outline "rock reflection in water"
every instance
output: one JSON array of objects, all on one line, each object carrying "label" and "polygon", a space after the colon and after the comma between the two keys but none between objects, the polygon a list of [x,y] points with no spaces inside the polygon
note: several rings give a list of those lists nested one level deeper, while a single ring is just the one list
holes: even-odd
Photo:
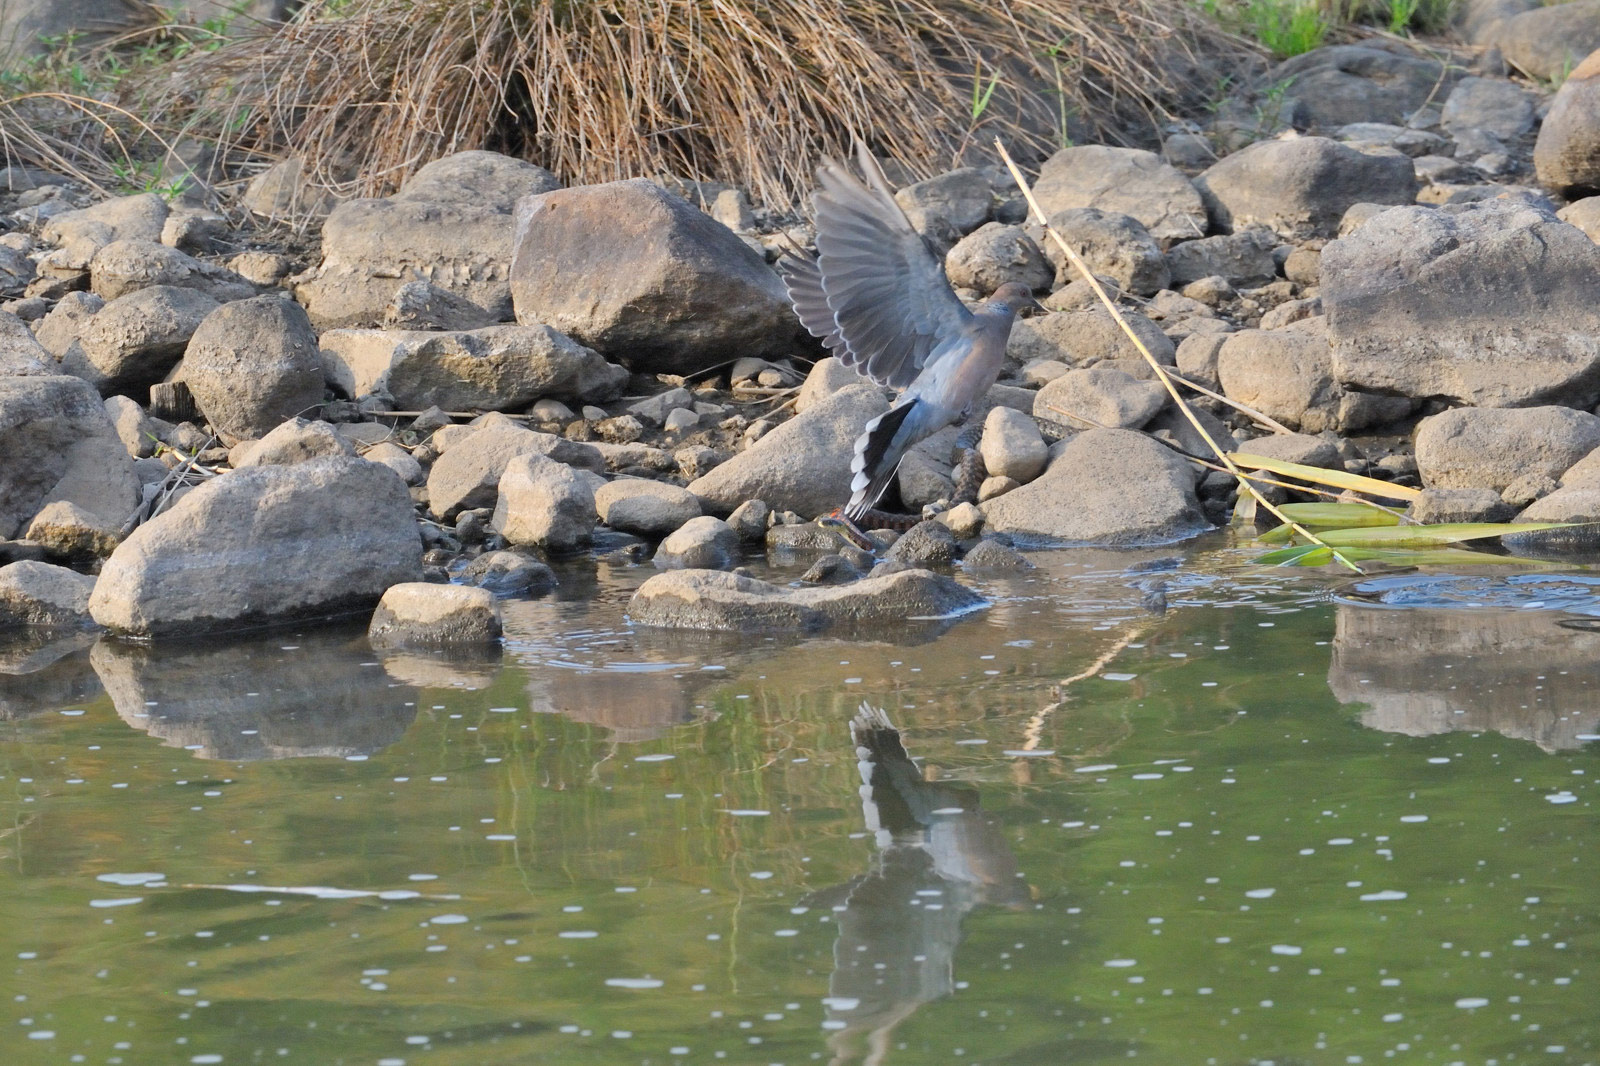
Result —
[{"label": "rock reflection in water", "polygon": [[860,791],[867,829],[873,834],[878,848],[870,871],[846,884],[810,895],[808,905],[833,907],[838,933],[826,1007],[833,1063],[881,1063],[892,1046],[893,1030],[922,1006],[952,993],[954,957],[965,916],[981,903],[1017,908],[1030,897],[1000,826],[980,813],[977,791],[969,785],[925,780],[884,713],[864,704],[852,724],[863,784]]},{"label": "rock reflection in water", "polygon": [[84,652],[97,638],[91,631],[20,628],[0,634],[0,721],[15,720],[95,699],[101,693],[101,685]]},{"label": "rock reflection in water", "polygon": [[542,671],[529,684],[532,711],[560,714],[574,721],[599,726],[609,731],[613,740],[620,743],[639,743],[657,738],[695,719],[695,690],[707,682],[692,683],[681,671],[686,668],[673,664],[642,664],[630,670],[559,668]]},{"label": "rock reflection in water", "polygon": [[278,634],[206,648],[130,645],[104,639],[92,649],[91,660],[120,717],[133,727],[159,738],[170,746],[188,748],[201,758],[237,761],[299,757],[343,757],[372,754],[401,739],[416,715],[416,689],[390,680],[361,636],[345,632]]},{"label": "rock reflection in water", "polygon": [[1371,728],[1418,737],[1453,731],[1490,731],[1533,742],[1548,753],[1582,746],[1579,736],[1600,730],[1600,634],[1564,628],[1556,612],[1372,607],[1342,604],[1337,609],[1335,638],[1329,673],[1329,688],[1342,702],[1367,704],[1360,721]]}]

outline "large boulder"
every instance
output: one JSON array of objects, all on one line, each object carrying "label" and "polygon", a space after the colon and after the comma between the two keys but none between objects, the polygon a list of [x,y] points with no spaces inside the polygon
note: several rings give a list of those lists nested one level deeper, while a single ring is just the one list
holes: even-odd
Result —
[{"label": "large boulder", "polygon": [[1088,430],[1071,438],[1039,479],[982,504],[988,532],[1005,533],[1025,542],[1093,544],[1116,546],[1162,543],[1185,539],[1209,528],[1195,495],[1195,469],[1163,446],[1134,430]]},{"label": "large boulder", "polygon": [[47,244],[62,245],[85,243],[88,249],[97,250],[117,240],[159,241],[169,212],[167,203],[156,192],[112,198],[83,209],[63,212],[52,217],[42,229],[42,238]]},{"label": "large boulder", "polygon": [[1537,7],[1506,19],[1492,38],[1508,64],[1535,80],[1558,80],[1600,47],[1600,0],[1571,0]]},{"label": "large boulder", "polygon": [[76,343],[79,351],[96,376],[92,381],[104,395],[144,391],[162,380],[183,355],[192,336],[206,316],[219,307],[218,301],[200,290],[163,285],[139,289],[109,301],[89,319]]},{"label": "large boulder", "polygon": [[1395,208],[1323,250],[1321,292],[1333,354],[1334,377],[1345,386],[1366,391],[1419,398],[1438,397],[1473,406],[1512,407],[1556,403],[1587,408],[1600,399],[1600,249],[1579,230],[1556,219],[1547,207],[1520,200],[1496,200],[1437,208]]},{"label": "large boulder", "polygon": [[650,181],[632,180],[556,191],[526,198],[518,205],[510,284],[518,322],[547,324],[638,371],[690,374],[741,356],[777,356],[793,353],[801,335],[781,281],[765,260],[725,226]]},{"label": "large boulder", "polygon": [[1511,81],[1501,78],[1466,77],[1460,80],[1447,98],[1441,112],[1440,124],[1448,133],[1457,134],[1472,130],[1483,130],[1504,141],[1511,142],[1529,132],[1535,124],[1535,97]]},{"label": "large boulder", "polygon": [[1555,480],[1600,445],[1600,417],[1568,408],[1548,406],[1514,410],[1466,408],[1451,410],[1421,421],[1416,434],[1416,458],[1422,482],[1432,488],[1487,488],[1500,492],[1525,475],[1540,475]]},{"label": "large boulder", "polygon": [[849,498],[854,444],[869,420],[885,412],[889,405],[876,385],[852,385],[833,393],[758,440],[754,445],[688,485],[688,489],[718,513],[728,513],[746,500],[761,499],[776,510],[791,510],[809,519],[841,507]]},{"label": "large boulder", "polygon": [[53,375],[0,377],[0,538],[16,537],[43,507],[58,500],[72,503],[108,522],[120,527],[139,500],[140,491],[131,460],[95,388],[81,378]]},{"label": "large boulder", "polygon": [[1195,180],[1215,226],[1224,233],[1259,225],[1291,238],[1334,237],[1345,212],[1355,203],[1409,204],[1415,201],[1418,186],[1411,158],[1390,148],[1364,153],[1325,137],[1261,141],[1219,161]]},{"label": "large boulder", "polygon": [[0,567],[0,629],[17,626],[76,627],[90,623],[88,606],[95,579],[67,568],[38,561],[24,560]]},{"label": "large boulder", "polygon": [[1229,335],[1219,349],[1217,366],[1220,385],[1227,396],[1259,411],[1289,427],[1314,433],[1326,430],[1350,431],[1388,422],[1408,414],[1414,405],[1408,398],[1369,394],[1346,389],[1334,379],[1332,354],[1326,336],[1318,330],[1249,330]]},{"label": "large boulder", "polygon": [[470,151],[440,159],[420,169],[392,198],[351,200],[335,208],[322,226],[322,262],[313,275],[295,290],[318,329],[379,326],[398,287],[420,279],[464,297],[503,321],[511,318],[510,267],[512,256],[512,213],[519,198],[560,188],[560,182],[545,169],[492,152]]},{"label": "large boulder", "polygon": [[619,531],[651,538],[665,537],[702,513],[700,501],[694,494],[679,486],[640,478],[620,478],[597,489],[594,494],[596,510],[600,521]]},{"label": "large boulder", "polygon": [[[1157,241],[1139,220],[1130,215],[1086,207],[1058,211],[1049,217],[1049,224],[1080,257],[1094,274],[1112,277],[1122,290],[1146,297],[1170,285],[1171,279],[1167,262]],[[1044,234],[1043,227],[1030,227],[1056,271],[1056,283],[1065,284],[1078,279],[1078,274],[1060,248]]]},{"label": "large boulder", "polygon": [[1322,47],[1284,61],[1257,79],[1257,90],[1266,95],[1269,90],[1281,94],[1276,101],[1264,100],[1253,106],[1279,109],[1283,117],[1310,128],[1330,131],[1353,123],[1376,122],[1403,125],[1414,112],[1450,89],[1458,72],[1403,45],[1389,48],[1377,42]]},{"label": "large boulder", "polygon": [[390,585],[421,579],[421,543],[407,488],[398,476],[380,465],[348,457],[328,457],[289,466],[264,466],[230,472],[192,490],[170,509],[136,529],[106,561],[89,605],[95,621],[119,633],[147,637],[206,632],[370,609]]},{"label": "large boulder", "polygon": [[[1034,416],[1074,428],[1140,429],[1167,404],[1169,396],[1163,385],[1156,381],[1137,379],[1115,367],[1097,366],[1069,371],[1046,384],[1036,395],[1033,407]],[[990,473],[1001,473],[990,467]]]},{"label": "large boulder", "polygon": [[401,409],[422,410],[435,406],[448,410],[520,410],[546,396],[576,403],[600,403],[617,397],[627,381],[627,371],[548,326],[506,324],[464,331],[330,330],[320,337],[322,367],[329,386],[353,398],[380,390],[386,391]]},{"label": "large boulder", "polygon": [[411,644],[446,645],[490,643],[500,638],[502,626],[499,606],[492,591],[482,588],[426,582],[406,582],[391,586],[384,592],[369,624],[368,640],[375,647],[393,647]]},{"label": "large boulder", "polygon": [[194,258],[183,252],[154,241],[137,239],[121,239],[108,244],[95,253],[89,263],[92,292],[108,302],[135,291],[153,286],[167,286],[197,290],[218,302],[247,299],[258,294],[255,286],[230,270]]},{"label": "large boulder", "polygon": [[747,577],[717,571],[689,569],[663,572],[644,583],[630,600],[628,615],[635,625],[681,629],[750,632],[769,630],[815,631],[835,626],[904,627],[910,620],[946,617],[976,609],[986,601],[951,578],[915,568],[846,584],[790,589]]},{"label": "large boulder", "polygon": [[[1574,70],[1559,90],[1540,128],[1534,151],[1534,163],[1540,182],[1572,198],[1600,193],[1600,49],[1596,49]],[[1595,19],[1600,25],[1600,7]]]},{"label": "large boulder", "polygon": [[1048,217],[1071,208],[1091,208],[1132,216],[1159,242],[1203,236],[1207,230],[1207,215],[1199,194],[1182,172],[1147,150],[1094,145],[1063,148],[1044,162],[1033,191]]},{"label": "large boulder", "polygon": [[988,294],[1009,282],[1022,284],[1031,290],[1040,291],[1049,289],[1056,273],[1033,239],[1020,226],[988,223],[958,242],[946,256],[945,269],[951,284]]},{"label": "large boulder", "polygon": [[181,366],[182,376],[203,415],[225,444],[259,438],[281,423],[321,405],[325,396],[318,342],[306,314],[298,304],[274,295],[224,304],[205,317],[190,339]]},{"label": "large boulder", "polygon": [[515,547],[532,547],[557,552],[573,551],[590,543],[597,519],[592,482],[581,472],[539,454],[525,454],[509,460],[499,481],[497,501],[491,523],[492,528]]}]

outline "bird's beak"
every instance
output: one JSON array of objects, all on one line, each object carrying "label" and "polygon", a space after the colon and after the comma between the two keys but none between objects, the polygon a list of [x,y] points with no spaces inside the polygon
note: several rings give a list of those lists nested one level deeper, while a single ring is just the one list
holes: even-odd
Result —
[{"label": "bird's beak", "polygon": [[1041,314],[1046,313],[1046,308],[1036,299],[1030,297],[1029,302],[1023,306],[1022,311],[1029,312],[1035,314]]}]

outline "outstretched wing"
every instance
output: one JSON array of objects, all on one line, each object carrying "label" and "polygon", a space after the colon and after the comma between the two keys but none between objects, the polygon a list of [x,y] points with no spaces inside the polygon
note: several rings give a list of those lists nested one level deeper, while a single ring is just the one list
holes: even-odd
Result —
[{"label": "outstretched wing", "polygon": [[801,323],[843,362],[881,384],[901,389],[911,383],[936,348],[960,335],[973,317],[952,291],[941,267],[895,201],[876,162],[863,146],[857,152],[865,183],[838,162],[826,161],[819,169],[820,188],[814,196],[817,260],[789,256],[784,263],[785,281]]}]

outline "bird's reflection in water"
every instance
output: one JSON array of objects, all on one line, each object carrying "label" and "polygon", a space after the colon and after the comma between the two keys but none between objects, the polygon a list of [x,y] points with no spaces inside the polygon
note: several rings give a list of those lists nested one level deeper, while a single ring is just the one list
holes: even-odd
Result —
[{"label": "bird's reflection in water", "polygon": [[944,997],[954,989],[954,958],[964,917],[981,903],[1017,908],[1030,897],[1000,827],[980,813],[976,789],[962,784],[925,780],[884,712],[864,704],[851,724],[863,784],[860,790],[866,825],[878,845],[869,871],[846,884],[811,895],[809,904],[832,906],[838,931],[824,1026],[832,1031],[828,1042],[834,1063],[884,1063],[896,1027],[924,1004]]}]

